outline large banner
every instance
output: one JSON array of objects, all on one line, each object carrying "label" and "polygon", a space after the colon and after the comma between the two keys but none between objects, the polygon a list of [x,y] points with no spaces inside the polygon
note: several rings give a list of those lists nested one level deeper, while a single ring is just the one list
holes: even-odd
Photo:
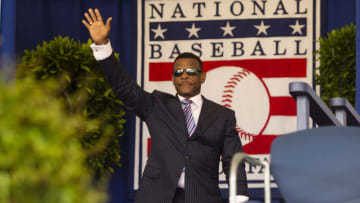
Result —
[{"label": "large banner", "polygon": [[[138,0],[138,82],[147,91],[151,92],[155,89],[175,94],[175,89],[171,83],[172,63],[178,54],[184,52],[192,52],[202,58],[204,70],[207,74],[207,78],[202,87],[202,95],[236,112],[237,124],[236,128],[243,145],[244,151],[262,160],[269,160],[270,145],[277,136],[296,130],[296,104],[288,91],[288,84],[292,81],[303,81],[312,85],[313,77],[314,52],[315,40],[319,37],[320,25],[319,20],[320,0],[208,0],[204,1],[192,0]],[[138,188],[140,178],[146,162],[151,144],[151,140],[146,125],[138,120],[135,146],[134,189]],[[250,188],[263,188],[263,170],[259,167],[246,165],[247,174]],[[225,177],[220,167],[220,188],[227,188]]]}]

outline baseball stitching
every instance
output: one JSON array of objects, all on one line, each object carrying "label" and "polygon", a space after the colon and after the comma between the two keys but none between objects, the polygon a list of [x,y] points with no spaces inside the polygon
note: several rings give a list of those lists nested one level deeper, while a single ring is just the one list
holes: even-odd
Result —
[{"label": "baseball stitching", "polygon": [[[222,97],[222,102],[223,106],[230,108],[232,108],[232,100],[235,87],[236,87],[241,80],[249,75],[250,75],[251,72],[248,70],[242,70],[244,71],[240,71],[233,75],[224,87],[224,89]],[[245,143],[243,143],[243,145],[248,144],[248,143],[253,141],[253,137],[257,135],[245,131],[242,129],[236,124],[236,130],[238,133],[242,141],[245,141]]]}]

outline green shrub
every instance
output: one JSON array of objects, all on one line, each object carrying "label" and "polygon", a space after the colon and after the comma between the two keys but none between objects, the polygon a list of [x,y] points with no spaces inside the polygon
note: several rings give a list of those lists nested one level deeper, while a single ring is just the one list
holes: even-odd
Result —
[{"label": "green shrub", "polygon": [[356,57],[355,53],[356,47],[356,26],[352,24],[339,29],[334,30],[324,38],[320,38],[320,49],[316,51],[317,60],[320,60],[320,66],[316,68],[321,72],[315,75],[317,85],[320,85],[321,98],[328,104],[330,99],[334,97],[346,97],[352,105],[355,105],[355,94],[356,66],[355,68]]},{"label": "green shrub", "polygon": [[88,151],[88,165],[97,171],[103,172],[105,170],[113,172],[113,166],[116,165],[120,166],[120,148],[118,140],[123,134],[123,125],[126,121],[123,117],[125,113],[122,107],[122,102],[116,98],[113,92],[103,78],[101,70],[99,65],[94,58],[90,47],[91,39],[86,43],[81,43],[68,38],[59,36],[48,42],[43,42],[42,46],[38,45],[35,50],[30,51],[26,50],[20,68],[17,72],[17,78],[28,77],[34,75],[37,80],[41,80],[56,79],[59,87],[61,87],[58,97],[62,99],[68,113],[81,113],[86,120],[97,120],[90,129],[81,136],[82,144]]},{"label": "green shrub", "polygon": [[86,153],[79,140],[79,136],[87,130],[89,123],[84,121],[81,117],[64,113],[62,104],[52,95],[57,91],[53,82],[49,82],[36,84],[30,77],[25,80],[17,80],[16,84],[6,85],[0,81],[0,197],[0,203],[37,203],[41,202],[62,203],[75,203],[84,202],[91,203],[106,202],[105,188],[101,185],[97,186],[93,183],[93,174],[86,165]]}]

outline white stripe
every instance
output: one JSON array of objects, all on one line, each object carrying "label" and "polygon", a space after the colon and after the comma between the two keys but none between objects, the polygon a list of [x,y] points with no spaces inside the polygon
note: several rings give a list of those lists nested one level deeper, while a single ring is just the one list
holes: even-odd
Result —
[{"label": "white stripe", "polygon": [[266,128],[262,134],[267,135],[278,135],[285,134],[287,133],[296,131],[297,120],[296,116],[271,116],[268,124]]}]

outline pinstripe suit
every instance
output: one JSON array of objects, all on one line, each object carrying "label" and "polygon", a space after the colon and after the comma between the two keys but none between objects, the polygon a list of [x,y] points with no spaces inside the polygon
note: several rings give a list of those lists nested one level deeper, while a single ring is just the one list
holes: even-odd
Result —
[{"label": "pinstripe suit", "polygon": [[[185,203],[221,203],[222,201],[218,184],[218,171],[220,159],[222,155],[222,162],[225,174],[228,175],[232,155],[236,152],[242,151],[241,143],[235,128],[236,121],[234,112],[203,97],[203,103],[196,130],[190,138],[188,135],[184,115],[179,99],[175,96],[158,91],[150,93],[143,91],[127,74],[123,68],[112,55],[111,57],[99,62],[103,69],[104,74],[114,92],[124,103],[127,109],[136,113],[136,115],[146,122],[152,139],[152,144],[149,158],[147,162],[136,198],[135,203],[171,203],[175,194],[177,187],[178,180],[182,170],[185,165]],[[244,167],[242,164],[239,168],[238,194],[247,195],[247,182]]]}]

